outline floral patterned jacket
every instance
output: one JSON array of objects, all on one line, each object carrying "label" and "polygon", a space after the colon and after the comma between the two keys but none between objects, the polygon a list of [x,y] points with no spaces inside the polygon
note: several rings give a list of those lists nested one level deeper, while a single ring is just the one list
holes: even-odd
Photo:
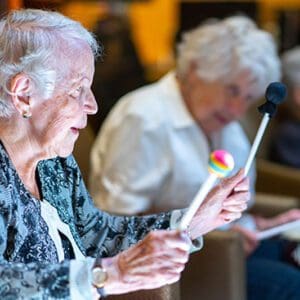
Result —
[{"label": "floral patterned jacket", "polygon": [[[35,199],[25,188],[16,171],[2,144],[0,142],[0,299],[70,299],[70,278],[69,271],[72,260],[66,260],[59,262],[56,248],[48,232],[48,227],[41,215],[40,200]],[[73,157],[65,158],[59,158],[42,161],[38,164],[37,177],[42,198],[46,200],[57,209],[59,216],[63,222],[67,223],[78,246],[84,255],[92,257],[99,255],[103,257],[113,256],[140,240],[151,230],[168,228],[170,224],[171,213],[142,217],[126,217],[112,216],[97,209],[94,205],[84,184],[78,167]]]}]

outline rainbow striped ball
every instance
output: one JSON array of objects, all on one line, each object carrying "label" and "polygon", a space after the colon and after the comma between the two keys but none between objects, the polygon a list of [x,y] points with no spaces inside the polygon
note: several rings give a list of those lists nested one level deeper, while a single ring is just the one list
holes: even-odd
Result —
[{"label": "rainbow striped ball", "polygon": [[233,168],[234,166],[234,160],[231,154],[228,152],[224,150],[215,150],[217,151],[213,151],[210,155],[210,159],[208,169],[210,173],[214,174],[218,177],[224,177],[228,175]]}]

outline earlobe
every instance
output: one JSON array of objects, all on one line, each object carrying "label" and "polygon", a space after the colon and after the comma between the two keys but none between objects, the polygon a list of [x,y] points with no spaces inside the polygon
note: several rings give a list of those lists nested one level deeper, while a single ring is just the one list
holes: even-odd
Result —
[{"label": "earlobe", "polygon": [[13,104],[17,110],[22,116],[27,115],[31,115],[30,110],[30,100],[31,80],[24,74],[21,73],[16,75],[16,76],[12,78],[10,86],[10,90]]}]

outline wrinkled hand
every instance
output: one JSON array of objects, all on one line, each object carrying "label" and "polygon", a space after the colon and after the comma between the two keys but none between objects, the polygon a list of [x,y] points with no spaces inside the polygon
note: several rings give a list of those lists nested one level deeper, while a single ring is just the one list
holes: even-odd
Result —
[{"label": "wrinkled hand", "polygon": [[233,225],[235,226],[232,226],[231,230],[241,233],[243,238],[243,247],[245,252],[247,256],[252,254],[259,244],[260,243],[255,233],[256,232],[250,231],[238,225]]},{"label": "wrinkled hand", "polygon": [[179,280],[181,271],[183,271],[185,264],[188,260],[190,245],[190,240],[186,234],[176,231],[169,231],[162,230],[151,232],[141,241],[127,250],[112,258],[107,258],[102,260],[103,267],[107,270],[109,278],[105,286],[105,290],[107,294],[120,294],[143,289],[152,289],[160,287],[164,285],[173,283]]},{"label": "wrinkled hand", "polygon": [[258,230],[265,230],[279,225],[298,220],[300,220],[300,209],[292,209],[288,211],[280,214],[275,217],[269,218],[265,218],[258,216],[254,216],[256,224]]},{"label": "wrinkled hand", "polygon": [[249,180],[244,177],[244,171],[242,168],[237,174],[229,178],[223,179],[217,186],[212,189],[196,213],[189,227],[190,237],[194,239],[206,233],[241,217],[242,212],[248,207],[246,202],[250,199],[249,186]]}]

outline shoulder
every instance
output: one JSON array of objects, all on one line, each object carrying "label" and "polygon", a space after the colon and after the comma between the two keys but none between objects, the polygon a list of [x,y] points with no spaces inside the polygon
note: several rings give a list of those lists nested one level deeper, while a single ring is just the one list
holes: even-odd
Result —
[{"label": "shoulder", "polygon": [[165,114],[166,106],[165,100],[167,96],[165,92],[163,79],[157,82],[140,88],[127,94],[120,99],[117,104],[112,110],[104,124],[104,126],[123,126],[131,122],[134,122],[136,126],[142,126],[146,129],[150,129],[157,128],[166,121],[167,114]]}]

